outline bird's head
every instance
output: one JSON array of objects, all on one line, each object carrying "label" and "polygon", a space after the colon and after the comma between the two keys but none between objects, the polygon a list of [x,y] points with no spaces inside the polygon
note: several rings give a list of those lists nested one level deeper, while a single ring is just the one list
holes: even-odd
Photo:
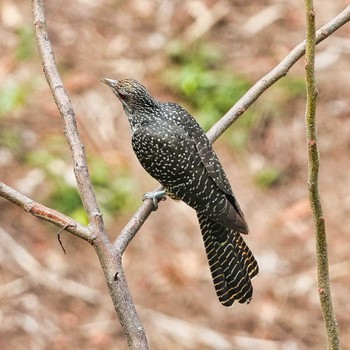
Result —
[{"label": "bird's head", "polygon": [[159,104],[149,93],[144,86],[137,81],[133,79],[114,80],[112,79],[104,78],[100,80],[109,86],[121,102],[128,116],[135,114],[149,112]]}]

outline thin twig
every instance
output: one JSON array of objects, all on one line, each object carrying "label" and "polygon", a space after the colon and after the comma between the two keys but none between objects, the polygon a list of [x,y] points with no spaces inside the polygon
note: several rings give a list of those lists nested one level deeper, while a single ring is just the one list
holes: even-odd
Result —
[{"label": "thin twig", "polygon": [[340,347],[338,326],[333,308],[331,294],[329,276],[329,270],[326,235],[325,222],[322,209],[320,196],[318,179],[319,175],[319,154],[317,140],[317,126],[316,115],[317,93],[314,62],[315,64],[315,48],[316,44],[315,25],[315,12],[312,0],[305,0],[306,22],[306,42],[305,65],[306,91],[306,111],[305,115],[307,144],[308,148],[308,185],[310,201],[315,225],[316,253],[316,257],[318,281],[318,287],[320,302],[328,338],[328,348],[334,350],[339,349]]},{"label": "thin twig", "polygon": [[58,230],[57,237],[58,241],[65,255],[66,255],[66,251],[61,240],[61,232],[66,229],[67,226],[62,227],[59,231]]}]

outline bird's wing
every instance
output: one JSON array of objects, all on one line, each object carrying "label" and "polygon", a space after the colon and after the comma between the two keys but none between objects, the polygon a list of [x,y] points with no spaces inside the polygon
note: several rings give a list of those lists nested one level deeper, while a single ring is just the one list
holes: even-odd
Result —
[{"label": "bird's wing", "polygon": [[181,127],[184,128],[193,141],[207,173],[213,180],[221,191],[223,191],[226,195],[228,200],[243,219],[244,215],[237,201],[234,196],[232,189],[226,175],[220,162],[208,139],[200,125],[197,122],[186,110],[177,104],[171,103],[173,108],[177,109],[177,115],[181,124]]},{"label": "bird's wing", "polygon": [[177,104],[173,104],[176,105],[178,114],[181,116],[181,122],[182,126],[193,140],[195,144],[196,148],[204,166],[208,174],[214,181],[221,190],[228,195],[233,196],[232,190],[226,175],[219,160],[208,139],[200,125],[197,122],[187,111]]},{"label": "bird's wing", "polygon": [[193,137],[198,153],[200,156],[203,164],[208,174],[214,181],[221,190],[225,193],[229,195],[233,195],[232,190],[226,175],[218,158],[215,152],[209,142],[205,134],[203,134],[194,129]]},{"label": "bird's wing", "polygon": [[227,199],[242,219],[243,220],[239,219],[234,212],[228,215],[229,217],[233,217],[235,221],[238,220],[242,224],[241,233],[248,233],[249,230],[246,223],[244,219],[244,215],[234,195],[226,175],[220,162],[215,152],[210,144],[208,139],[204,133],[197,132],[195,131],[193,135],[197,150],[208,174],[211,177],[221,191],[222,190],[226,195]]}]

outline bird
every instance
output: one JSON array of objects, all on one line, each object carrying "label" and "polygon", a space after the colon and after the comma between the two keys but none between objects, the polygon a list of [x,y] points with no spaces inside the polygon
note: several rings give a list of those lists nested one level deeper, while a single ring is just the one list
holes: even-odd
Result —
[{"label": "bird", "polygon": [[242,237],[243,234],[248,234],[249,230],[242,211],[236,199],[224,170],[210,142],[202,128],[191,114],[178,104],[173,102],[162,102],[155,99],[142,84],[135,80],[130,78],[119,80],[103,78],[102,82],[109,86],[121,103],[130,125],[132,148],[143,168],[162,185],[163,190],[155,192],[147,192],[143,198],[152,198],[156,207],[158,201],[167,195],[171,198],[181,200],[194,209],[196,212],[216,293],[221,304],[230,308],[236,300],[240,303],[248,303],[252,300],[253,290],[251,279],[257,275],[259,270],[258,264],[254,256]]}]

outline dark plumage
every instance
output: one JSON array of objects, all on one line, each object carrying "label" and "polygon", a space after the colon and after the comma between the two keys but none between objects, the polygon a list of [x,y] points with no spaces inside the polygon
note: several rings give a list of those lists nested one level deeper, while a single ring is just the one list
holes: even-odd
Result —
[{"label": "dark plumage", "polygon": [[224,171],[203,130],[192,116],[178,104],[169,102],[160,102],[154,99],[142,85],[133,79],[116,80],[102,79],[103,82],[110,86],[122,104],[130,124],[132,136],[132,147],[140,162],[147,172],[161,183],[167,192],[191,206],[197,213],[212,276],[217,295],[221,303],[226,306],[231,306],[236,299],[240,304],[251,300],[253,291],[251,280],[258,272],[258,265],[253,255],[240,234],[248,234],[248,228],[241,210],[235,198]]}]

